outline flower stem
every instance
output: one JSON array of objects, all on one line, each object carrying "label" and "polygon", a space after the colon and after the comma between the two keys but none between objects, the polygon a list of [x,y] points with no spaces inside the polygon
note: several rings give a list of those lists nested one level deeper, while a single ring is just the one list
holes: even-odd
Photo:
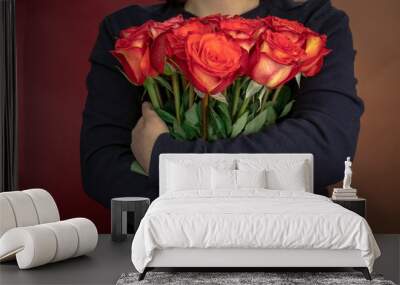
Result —
[{"label": "flower stem", "polygon": [[188,90],[189,94],[189,108],[191,108],[193,106],[194,102],[194,90],[192,85],[189,85],[188,89],[190,90]]},{"label": "flower stem", "polygon": [[151,102],[154,108],[156,109],[160,108],[160,104],[159,101],[155,87],[155,83],[156,84],[153,79],[149,77],[145,82],[144,84],[144,88],[145,88],[149,96]]},{"label": "flower stem", "polygon": [[202,123],[202,136],[204,140],[207,140],[208,138],[208,108],[209,96],[208,94],[204,94],[203,99],[202,97],[201,103],[202,117],[201,115]]},{"label": "flower stem", "polygon": [[176,73],[174,73],[170,76],[172,76],[172,85],[174,96],[175,109],[177,122],[180,126],[181,121],[180,112],[180,94],[179,81],[178,74]]},{"label": "flower stem", "polygon": [[163,107],[163,103],[160,92],[159,87],[156,81],[154,84],[154,88],[159,104],[161,108]]},{"label": "flower stem", "polygon": [[234,117],[237,111],[239,99],[240,91],[240,84],[239,80],[237,80],[234,85],[234,95],[233,99],[232,114],[232,118]]},{"label": "flower stem", "polygon": [[270,90],[267,88],[265,92],[264,97],[262,98],[261,109],[260,107],[260,112],[264,110],[266,103],[270,93]]}]

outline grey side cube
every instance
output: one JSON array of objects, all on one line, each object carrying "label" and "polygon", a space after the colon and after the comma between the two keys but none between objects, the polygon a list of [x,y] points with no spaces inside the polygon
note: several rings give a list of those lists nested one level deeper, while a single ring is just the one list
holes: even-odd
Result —
[{"label": "grey side cube", "polygon": [[130,212],[134,214],[134,234],[139,226],[141,220],[144,216],[150,204],[150,199],[142,197],[121,197],[119,198],[113,198],[111,201],[111,233],[112,241],[120,242],[126,240],[127,236],[127,229],[128,217],[127,213]]}]

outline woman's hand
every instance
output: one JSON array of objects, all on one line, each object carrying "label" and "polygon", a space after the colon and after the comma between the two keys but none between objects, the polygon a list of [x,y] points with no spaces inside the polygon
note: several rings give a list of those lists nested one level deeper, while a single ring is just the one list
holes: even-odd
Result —
[{"label": "woman's hand", "polygon": [[152,150],[155,142],[159,135],[166,132],[169,132],[167,125],[162,121],[154,110],[149,102],[144,102],[142,105],[142,117],[141,117],[132,131],[131,149],[136,159],[140,164],[143,168],[146,173],[148,173],[150,164]]}]

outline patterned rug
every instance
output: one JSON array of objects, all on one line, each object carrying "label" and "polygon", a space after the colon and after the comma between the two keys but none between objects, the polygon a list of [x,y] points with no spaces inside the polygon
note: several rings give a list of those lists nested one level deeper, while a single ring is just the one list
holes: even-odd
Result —
[{"label": "patterned rug", "polygon": [[261,284],[272,285],[290,285],[307,284],[350,285],[357,284],[396,285],[392,281],[384,280],[382,276],[378,275],[372,275],[373,281],[366,280],[361,273],[357,272],[148,272],[144,280],[138,281],[138,273],[134,273],[122,274],[116,284],[119,285],[143,285],[150,284],[165,285],[163,284],[178,285],[194,284],[233,285]]}]

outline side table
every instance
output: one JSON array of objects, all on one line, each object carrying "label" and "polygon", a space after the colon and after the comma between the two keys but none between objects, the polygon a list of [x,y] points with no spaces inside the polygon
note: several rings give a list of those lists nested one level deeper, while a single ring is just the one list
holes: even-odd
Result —
[{"label": "side table", "polygon": [[111,233],[112,241],[124,241],[127,237],[127,224],[128,220],[127,215],[128,212],[132,212],[134,216],[134,234],[139,226],[141,220],[145,214],[150,204],[150,199],[142,197],[121,197],[119,198],[113,198],[111,201]]},{"label": "side table", "polygon": [[356,199],[348,199],[338,200],[332,199],[333,202],[338,204],[345,208],[354,212],[365,218],[366,218],[366,199],[360,197]]}]

